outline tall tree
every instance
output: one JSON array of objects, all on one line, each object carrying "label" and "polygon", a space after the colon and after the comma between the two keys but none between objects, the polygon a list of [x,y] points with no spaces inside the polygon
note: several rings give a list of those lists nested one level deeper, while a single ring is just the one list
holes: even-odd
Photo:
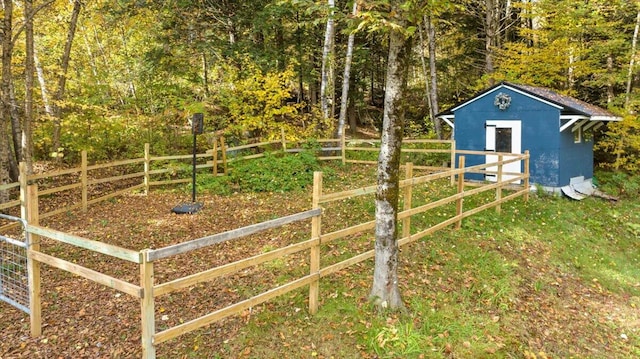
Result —
[{"label": "tall tree", "polygon": [[488,76],[489,74],[489,82],[491,86],[496,81],[493,77],[494,67],[495,47],[496,49],[499,26],[498,0],[485,0],[485,15],[484,19],[485,43],[485,71]]},{"label": "tall tree", "polygon": [[375,261],[372,288],[369,296],[378,306],[394,309],[399,309],[404,307],[398,285],[398,221],[399,175],[404,116],[404,94],[406,87],[406,76],[410,67],[412,38],[411,34],[406,30],[408,23],[406,18],[407,14],[403,11],[401,2],[392,0],[388,19],[394,24],[389,27],[389,50],[385,83],[386,89],[385,93],[381,145],[378,159],[377,180],[377,188],[375,200],[376,210],[375,241]]},{"label": "tall tree", "polygon": [[[337,137],[339,138],[345,135],[344,130],[346,122],[349,94],[351,65],[355,38],[355,32],[352,31],[349,35],[348,39],[347,48],[345,59],[343,78],[340,112],[337,130]],[[358,5],[357,0],[353,0],[352,16],[356,18],[358,11]]]},{"label": "tall tree", "polygon": [[71,51],[76,31],[77,24],[82,5],[81,0],[73,0],[73,8],[69,24],[64,50],[60,62],[60,72],[58,76],[58,86],[54,96],[53,119],[52,150],[51,152],[57,152],[60,147],[60,140],[62,109],[62,102],[64,98],[67,79],[67,74],[71,55]]},{"label": "tall tree", "polygon": [[32,137],[33,115],[33,97],[34,71],[34,48],[33,15],[33,0],[24,0],[24,6],[25,28],[25,45],[26,49],[25,60],[25,103],[24,116],[22,124],[21,145],[21,150],[22,156],[21,160],[25,162],[27,170],[30,174],[33,170],[32,164],[33,154],[33,141]]},{"label": "tall tree", "polygon": [[[13,0],[3,0],[3,6],[4,14],[3,19],[1,37],[0,41],[2,49],[2,65],[0,85],[0,96],[1,100],[0,109],[0,184],[11,182],[10,173],[11,170],[10,163],[16,159],[11,154],[11,147],[8,132],[8,127],[11,121],[11,98],[12,76],[13,42],[12,43],[13,31]],[[8,195],[7,191],[0,191],[0,200],[8,200]]]},{"label": "tall tree", "polygon": [[625,101],[624,105],[625,109],[629,109],[630,98],[632,83],[634,69],[636,57],[637,45],[638,36],[640,28],[640,7],[637,13],[633,36],[632,38],[630,58],[629,63],[629,67],[627,75],[627,79],[625,95]]},{"label": "tall tree", "polygon": [[426,64],[425,62],[423,45],[424,41],[422,33],[422,26],[419,27],[420,31],[420,36],[421,60],[425,79],[426,95],[429,108],[429,116],[434,127],[435,134],[438,139],[443,139],[442,129],[440,119],[435,116],[439,113],[438,95],[437,94],[438,87],[436,63],[436,31],[433,23],[432,14],[428,15],[423,15],[423,21],[424,27],[427,33],[428,42],[429,64],[429,71],[427,72]]},{"label": "tall tree", "polygon": [[330,110],[331,105],[330,102],[333,96],[333,77],[332,75],[333,59],[332,53],[334,48],[335,26],[334,16],[335,16],[335,0],[328,0],[328,6],[329,12],[326,25],[322,57],[321,82],[320,94],[321,98],[321,108],[323,116],[326,119],[330,117]]}]

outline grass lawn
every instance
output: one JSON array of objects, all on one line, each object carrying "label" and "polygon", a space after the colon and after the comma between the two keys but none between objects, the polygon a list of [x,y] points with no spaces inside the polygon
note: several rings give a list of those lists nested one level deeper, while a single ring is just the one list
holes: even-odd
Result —
[{"label": "grass lawn", "polygon": [[[307,314],[307,290],[297,290],[237,316],[179,337],[158,347],[158,358],[632,358],[640,356],[640,199],[624,197],[616,203],[590,197],[580,202],[546,195],[532,195],[527,203],[521,198],[503,205],[501,215],[490,209],[464,220],[462,229],[445,228],[431,236],[402,248],[400,253],[400,285],[407,311],[401,313],[378,311],[367,300],[374,262],[366,261],[321,280],[320,308],[315,316]],[[111,290],[94,286],[59,271],[45,271],[43,337],[28,339],[28,317],[0,302],[0,358],[140,357],[138,303]],[[309,191],[232,194],[216,196],[204,193],[205,209],[193,217],[177,217],[168,213],[182,193],[153,193],[149,199],[131,196],[91,207],[88,213],[71,213],[43,224],[91,238],[96,238],[133,249],[195,238],[310,208]],[[240,252],[264,252],[277,247],[275,241],[289,233],[270,234],[267,243],[249,242],[245,248],[206,253],[210,257],[181,258],[177,265],[158,273],[158,281],[178,275],[184,267],[200,267]],[[323,179],[328,192],[371,184],[374,178],[370,168],[334,166]],[[373,206],[370,200],[347,200],[326,211],[334,220],[323,219],[323,228],[339,227],[373,213]],[[207,288],[198,288],[164,300],[155,309],[160,329],[165,317],[177,320],[171,305],[186,309],[216,304],[216,293],[210,292],[210,301],[193,302],[191,298]],[[93,263],[91,259],[67,252],[64,248],[50,248],[51,251],[70,260],[85,260],[98,271],[102,265],[112,265],[107,272],[135,283],[138,268],[116,267],[112,264]],[[299,271],[293,263],[275,261],[260,275],[276,284],[289,273]],[[449,214],[446,208],[413,217],[412,230],[417,231]],[[209,290],[222,292],[223,288],[233,288],[226,295],[231,296],[246,290],[249,296],[252,288],[235,287],[235,278]],[[347,255],[351,244],[345,240],[331,249],[337,256]],[[414,204],[430,200],[427,191],[415,194]],[[448,191],[446,184],[428,190]],[[465,200],[465,207],[483,198]]]},{"label": "grass lawn", "polygon": [[461,230],[446,229],[424,240],[404,248],[401,253],[401,285],[407,313],[379,313],[366,301],[374,263],[368,262],[322,284],[323,302],[318,316],[309,317],[304,310],[291,312],[291,307],[305,308],[303,294],[258,315],[228,345],[228,351],[221,355],[254,357],[393,358],[479,358],[486,357],[525,358],[565,357],[616,358],[640,357],[640,246],[635,225],[640,222],[640,201],[628,199],[613,203],[591,197],[580,202],[550,196],[532,196],[528,203],[518,200],[503,206],[502,215],[488,210],[465,221]]}]

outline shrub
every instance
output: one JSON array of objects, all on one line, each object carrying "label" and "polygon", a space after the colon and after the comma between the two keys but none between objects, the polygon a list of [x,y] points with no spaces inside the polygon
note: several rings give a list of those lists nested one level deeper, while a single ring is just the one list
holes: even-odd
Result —
[{"label": "shrub", "polygon": [[302,189],[313,183],[313,172],[320,169],[318,161],[311,151],[304,151],[294,155],[286,154],[278,156],[272,153],[267,153],[263,158],[233,163],[230,172],[230,182],[238,186],[240,191],[249,192],[285,192]]},{"label": "shrub", "polygon": [[640,177],[631,175],[622,171],[600,171],[596,173],[597,184],[604,192],[624,197],[637,197],[640,193]]},{"label": "shrub", "polygon": [[209,100],[211,107],[216,109],[213,118],[216,128],[224,129],[225,134],[238,138],[253,137],[271,140],[280,138],[283,129],[288,139],[298,139],[316,136],[325,137],[333,132],[332,120],[323,120],[321,115],[314,111],[309,112],[303,109],[307,106],[292,100],[293,92],[290,85],[295,81],[295,74],[292,67],[280,72],[263,72],[256,64],[246,59],[240,71],[234,66],[224,66],[224,84],[218,88]]},{"label": "shrub", "polygon": [[[232,194],[232,185],[230,177],[226,176],[215,176],[212,174],[206,173],[208,174],[198,174],[196,178],[196,186],[197,190],[220,195],[228,195]],[[191,190],[191,183],[187,187],[190,192]]]}]

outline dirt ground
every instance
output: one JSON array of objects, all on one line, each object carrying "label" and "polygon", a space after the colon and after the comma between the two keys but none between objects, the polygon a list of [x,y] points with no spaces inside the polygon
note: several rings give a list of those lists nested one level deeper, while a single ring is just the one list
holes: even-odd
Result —
[{"label": "dirt ground", "polygon": [[[44,266],[42,272],[42,296],[43,335],[37,338],[29,337],[29,316],[3,302],[0,303],[0,358],[65,358],[140,357],[140,306],[135,298],[56,269]],[[132,194],[90,207],[87,213],[76,211],[41,221],[44,226],[134,250],[157,248],[190,240],[310,209],[310,199],[304,194],[287,194],[287,205],[283,205],[283,198],[269,193],[240,195],[229,197],[201,196],[197,199],[205,204],[203,209],[194,215],[177,215],[170,212],[174,206],[189,201],[188,195],[163,192],[154,192],[147,196]],[[261,253],[267,248],[276,248],[305,236],[309,237],[310,223],[287,225],[287,230],[265,232],[232,244],[224,243],[192,255],[177,256],[174,260],[157,263],[155,274],[157,284],[210,267]],[[248,270],[224,280],[186,290],[159,300],[156,305],[158,329],[196,317],[203,307],[219,307],[250,294],[249,288],[244,293],[235,289],[239,281],[269,282],[269,275]],[[93,254],[64,245],[54,245],[45,239],[42,246],[44,251],[132,283],[139,283],[139,270],[137,265]],[[209,327],[208,332],[224,332],[225,336],[210,343],[212,351],[236,331],[243,321],[241,317],[228,319]],[[167,344],[158,353],[159,357],[175,357],[170,352],[180,352],[179,344]]]},{"label": "dirt ground", "polygon": [[[548,249],[539,243],[516,248],[500,247],[497,243],[488,240],[478,242],[478,246],[504,254],[505,258],[517,262],[521,284],[508,315],[497,319],[516,343],[505,343],[499,338],[479,338],[493,342],[498,350],[504,345],[519,346],[516,357],[541,358],[539,351],[562,353],[561,357],[589,357],[589,353],[599,353],[599,357],[616,357],[606,355],[640,326],[637,303],[630,303],[631,298],[606,292],[597,282],[589,283],[547,265]],[[28,316],[4,303],[0,303],[0,359],[27,358],[135,358],[141,356],[140,335],[140,306],[135,298],[47,266],[42,271],[43,335],[37,338],[30,338]],[[45,226],[134,250],[167,246],[310,209],[312,200],[308,194],[242,194],[226,197],[208,195],[199,197],[206,205],[195,215],[177,215],[170,212],[175,205],[190,200],[184,193],[153,192],[147,196],[131,194],[90,207],[88,212],[74,211],[41,222]],[[223,279],[193,287],[159,299],[156,305],[156,326],[160,330],[189,320],[232,302],[255,295],[261,288],[251,288],[251,283],[263,283],[268,286],[278,282],[282,267],[288,271],[305,270],[304,258],[293,256],[288,262],[278,264],[273,271],[245,270]],[[246,238],[233,244],[223,243],[191,255],[183,255],[157,264],[155,282],[159,283],[282,246],[309,237],[311,224],[306,222]],[[192,358],[216,357],[207,353],[220,353],[234,337],[245,332],[252,313],[243,313],[158,346],[158,358],[184,358],[196,342],[200,349]],[[135,265],[44,241],[44,251],[132,283],[139,283],[139,268]],[[403,291],[418,290],[415,294],[429,298],[437,293],[449,293],[469,279],[461,273],[460,278],[440,276],[439,265],[431,263],[426,277],[404,274]],[[325,354],[316,348],[317,357],[330,358],[332,350],[341,345],[356,345],[350,336],[334,335],[329,340]],[[240,347],[238,357],[261,357],[257,349],[244,355]],[[264,343],[256,343],[266,348],[277,345],[272,338],[264,338]],[[543,283],[553,291],[537,291],[536,282]],[[401,268],[410,268],[409,258],[403,256]],[[376,358],[374,354],[362,352],[362,357]],[[310,325],[304,330],[319,331]],[[442,253],[443,260],[452,254]],[[270,304],[255,310],[271,308]]]}]

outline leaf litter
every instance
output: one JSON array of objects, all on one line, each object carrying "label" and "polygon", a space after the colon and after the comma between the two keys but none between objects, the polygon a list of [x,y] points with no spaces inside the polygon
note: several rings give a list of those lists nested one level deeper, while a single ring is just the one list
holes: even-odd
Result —
[{"label": "leaf litter", "polygon": [[[500,327],[499,335],[488,332],[483,336],[474,336],[453,343],[448,331],[434,332],[430,341],[440,356],[464,357],[475,344],[485,342],[487,355],[519,352],[518,356],[529,358],[607,356],[607,352],[634,354],[624,343],[635,335],[640,319],[631,297],[604,290],[597,281],[588,282],[547,263],[549,250],[540,242],[515,243],[511,247],[482,237],[476,245],[500,254],[517,264],[513,269],[520,280],[516,292],[511,294],[508,308],[497,308],[479,296],[476,311],[486,311],[490,322]],[[371,310],[366,299],[370,268],[364,262],[336,275],[342,283],[340,291],[325,288],[320,309],[329,301],[345,298],[355,303],[358,317],[308,317],[303,294],[294,292],[158,346],[158,357],[169,358],[201,357],[229,357],[338,358],[342,352],[364,358],[378,358],[364,338],[372,327]],[[133,297],[43,265],[42,275],[43,335],[36,338],[29,337],[29,317],[4,303],[0,303],[0,358],[128,358],[141,356],[139,303]],[[176,215],[169,212],[172,207],[185,200],[185,195],[159,190],[146,196],[130,194],[88,208],[88,212],[74,211],[41,221],[45,226],[130,249],[158,248],[233,229],[309,209],[312,201],[306,193],[236,194],[232,197],[203,195],[204,209],[193,215]],[[290,273],[305,273],[307,258],[293,256],[283,262],[246,270],[161,297],[156,301],[156,329],[163,330],[273,287]],[[206,248],[193,255],[181,255],[156,263],[155,282],[161,283],[309,238],[310,225],[303,223]],[[447,306],[460,288],[479,293],[481,283],[476,274],[469,271],[454,275],[443,272],[448,263],[458,260],[452,252],[438,248],[429,249],[433,256],[429,259],[412,257],[406,249],[401,253],[402,289],[406,301],[413,297],[428,298],[434,311]],[[139,266],[43,240],[44,251],[134,284],[139,281]],[[251,336],[252,328],[269,328],[278,339]],[[354,220],[352,212],[341,210],[336,217],[338,222]],[[414,321],[417,328],[426,324],[417,317]],[[396,325],[397,318],[391,316],[387,325]],[[326,223],[331,227],[340,228],[344,223]],[[281,316],[277,324],[268,320],[274,316]],[[429,351],[414,357],[431,357]],[[414,246],[429,247],[423,241]],[[425,253],[422,248],[410,252]]]}]

